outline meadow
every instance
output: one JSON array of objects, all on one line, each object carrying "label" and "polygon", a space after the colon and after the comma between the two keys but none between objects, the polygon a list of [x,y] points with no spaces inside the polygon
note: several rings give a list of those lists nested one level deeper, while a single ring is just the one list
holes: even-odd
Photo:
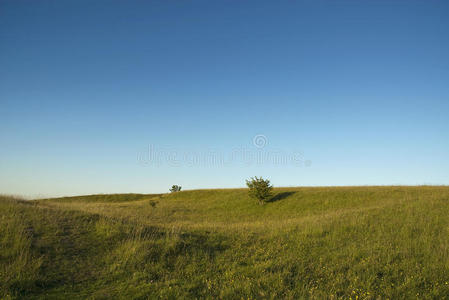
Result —
[{"label": "meadow", "polygon": [[384,186],[379,187],[322,187],[276,188],[270,202],[260,205],[250,198],[246,189],[193,190],[166,194],[127,194],[82,196],[27,201],[7,196],[0,196],[0,299],[112,299],[180,299],[186,298],[221,299],[449,299],[449,186]]}]

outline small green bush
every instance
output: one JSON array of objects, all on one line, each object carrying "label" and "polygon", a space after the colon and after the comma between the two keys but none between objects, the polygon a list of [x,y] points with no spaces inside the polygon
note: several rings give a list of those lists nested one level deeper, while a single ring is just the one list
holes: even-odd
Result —
[{"label": "small green bush", "polygon": [[170,188],[170,192],[172,192],[172,193],[181,191],[181,189],[182,187],[177,185],[173,185],[171,189]]},{"label": "small green bush", "polygon": [[264,179],[261,177],[256,177],[253,177],[248,180],[246,180],[246,185],[248,186],[249,190],[249,195],[250,197],[258,200],[259,204],[263,204],[269,200],[272,196],[272,191],[273,187],[268,179]]}]

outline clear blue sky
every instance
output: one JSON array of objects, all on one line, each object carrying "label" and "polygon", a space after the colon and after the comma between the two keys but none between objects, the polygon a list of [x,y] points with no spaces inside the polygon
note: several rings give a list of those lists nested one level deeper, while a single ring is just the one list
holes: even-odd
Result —
[{"label": "clear blue sky", "polygon": [[[449,184],[449,1],[91,1],[34,1],[2,0],[0,4],[0,193],[43,196],[123,192],[166,192],[171,184],[181,184],[185,189],[221,187],[241,187],[248,176],[260,175],[270,178],[275,186],[422,184]],[[189,163],[189,153],[217,153],[226,157],[238,148],[254,153],[303,153],[304,164],[230,161],[224,164]],[[156,164],[148,162],[149,145],[163,153],[176,156]],[[263,134],[269,143],[263,148],[255,148],[252,137]]]}]

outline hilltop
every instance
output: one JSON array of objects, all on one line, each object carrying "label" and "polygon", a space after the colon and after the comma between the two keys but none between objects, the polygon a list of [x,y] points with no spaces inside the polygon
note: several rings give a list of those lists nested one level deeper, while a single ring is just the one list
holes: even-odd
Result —
[{"label": "hilltop", "polygon": [[0,198],[0,297],[7,298],[165,298],[291,298],[357,298],[361,299],[390,298],[445,298],[449,293],[449,187],[440,186],[345,187],[276,188],[274,198],[263,206],[249,198],[246,189],[227,189],[184,191],[170,194],[134,194],[94,195],[25,201],[4,196]]}]

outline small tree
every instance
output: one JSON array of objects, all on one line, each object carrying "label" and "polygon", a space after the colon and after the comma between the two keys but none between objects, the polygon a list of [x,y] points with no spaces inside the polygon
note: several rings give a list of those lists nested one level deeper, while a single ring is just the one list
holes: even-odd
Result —
[{"label": "small tree", "polygon": [[181,191],[181,189],[182,187],[177,185],[173,185],[171,189],[170,188],[170,192],[172,192],[172,193]]},{"label": "small tree", "polygon": [[268,179],[264,179],[261,177],[256,177],[253,177],[248,180],[246,180],[246,185],[248,186],[249,190],[249,195],[250,197],[258,200],[259,204],[263,204],[269,200],[272,196],[272,190],[273,188]]}]

